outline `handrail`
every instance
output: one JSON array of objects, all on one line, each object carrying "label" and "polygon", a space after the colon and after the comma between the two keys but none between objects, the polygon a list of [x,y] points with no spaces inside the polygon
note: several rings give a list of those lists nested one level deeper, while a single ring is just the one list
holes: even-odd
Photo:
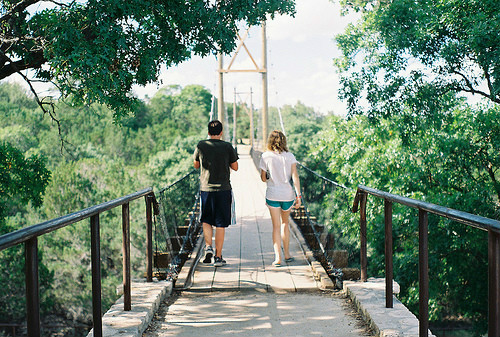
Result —
[{"label": "handrail", "polygon": [[156,199],[152,188],[147,188],[131,194],[106,202],[54,219],[9,233],[0,236],[0,251],[21,243],[25,244],[25,269],[27,320],[28,337],[40,337],[40,307],[38,261],[38,237],[77,222],[90,218],[91,246],[92,290],[93,322],[94,337],[102,337],[101,288],[100,253],[100,233],[99,214],[122,205],[123,273],[124,303],[124,311],[131,311],[130,264],[130,227],[129,202],[145,196],[146,205],[147,249],[146,256],[147,281],[152,282],[152,213],[158,210]]},{"label": "handrail", "polygon": [[365,192],[372,195],[394,202],[405,205],[412,208],[424,210],[431,213],[471,226],[484,230],[493,230],[500,233],[500,221],[480,216],[430,203],[409,198],[393,194],[365,186],[359,185],[353,207],[353,212],[357,212],[357,208],[359,203],[358,193]]},{"label": "handrail", "polygon": [[43,235],[90,217],[96,214],[101,213],[116,207],[144,196],[153,192],[153,188],[147,188],[140,191],[97,205],[51,220],[14,231],[0,236],[0,251],[26,241],[34,237]]},{"label": "handrail", "polygon": [[392,203],[395,202],[413,208],[418,209],[419,213],[419,337],[427,337],[429,325],[428,321],[429,313],[428,307],[429,295],[428,252],[428,213],[430,213],[480,229],[488,231],[488,241],[489,293],[488,337],[496,337],[500,336],[500,285],[500,221],[430,203],[401,196],[364,186],[359,184],[351,212],[360,212],[360,245],[361,281],[367,281],[367,245],[366,206],[368,194],[384,199],[385,233],[385,252],[386,308],[393,308],[393,291],[392,287],[393,271],[392,222]]}]

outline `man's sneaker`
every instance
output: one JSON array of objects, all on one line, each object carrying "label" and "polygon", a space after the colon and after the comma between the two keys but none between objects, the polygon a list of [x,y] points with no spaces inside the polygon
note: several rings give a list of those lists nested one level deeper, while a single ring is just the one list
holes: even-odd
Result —
[{"label": "man's sneaker", "polygon": [[221,257],[215,256],[214,261],[214,266],[216,267],[220,267],[226,265],[226,261]]},{"label": "man's sneaker", "polygon": [[205,256],[203,262],[203,263],[210,264],[212,261],[212,257],[214,256],[214,252],[212,247],[211,246],[207,246],[205,250]]}]

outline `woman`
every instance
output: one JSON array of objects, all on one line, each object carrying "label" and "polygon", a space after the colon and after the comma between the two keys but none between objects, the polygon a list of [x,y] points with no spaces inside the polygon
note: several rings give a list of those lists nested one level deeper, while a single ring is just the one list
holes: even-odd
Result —
[{"label": "woman", "polygon": [[[291,262],[294,258],[290,255],[289,248],[290,233],[289,228],[289,217],[292,207],[299,208],[301,203],[300,184],[296,166],[297,161],[294,155],[288,151],[285,135],[281,131],[275,130],[270,133],[267,143],[267,151],[263,153],[260,162],[261,176],[262,182],[267,182],[266,197],[266,204],[269,209],[272,221],[273,229],[272,235],[275,258],[273,265],[279,267],[284,263],[281,257],[281,242],[283,242],[284,258],[286,262]],[[295,192],[290,183],[292,177]]]}]

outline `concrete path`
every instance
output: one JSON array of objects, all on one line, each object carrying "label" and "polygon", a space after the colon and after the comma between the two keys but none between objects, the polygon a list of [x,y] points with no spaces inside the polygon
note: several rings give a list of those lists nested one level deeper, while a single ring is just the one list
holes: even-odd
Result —
[{"label": "concrete path", "polygon": [[[281,267],[271,266],[274,259],[272,244],[272,228],[269,212],[264,202],[265,184],[261,181],[246,147],[239,147],[239,171],[233,172],[231,177],[236,204],[237,224],[227,229],[223,252],[223,256],[227,262],[226,266],[217,268],[200,262],[196,266],[193,283],[188,290],[174,293],[167,303],[163,303],[143,337],[162,336],[220,336],[224,335],[255,336],[339,336],[352,337],[367,336],[366,329],[361,320],[357,319],[352,309],[346,306],[347,300],[337,293],[321,291],[313,276],[312,270],[297,240],[292,235],[291,242],[291,254],[296,260]],[[179,280],[176,287],[182,286],[186,281]]]},{"label": "concrete path", "polygon": [[172,302],[171,306],[163,305],[142,337],[190,336],[259,336],[327,336],[350,337],[371,336],[364,326],[362,321],[357,318],[352,309],[346,306],[346,301],[334,293],[291,293],[283,294],[271,293],[263,294],[256,292],[222,292],[218,291],[209,293],[185,292],[172,297]]}]

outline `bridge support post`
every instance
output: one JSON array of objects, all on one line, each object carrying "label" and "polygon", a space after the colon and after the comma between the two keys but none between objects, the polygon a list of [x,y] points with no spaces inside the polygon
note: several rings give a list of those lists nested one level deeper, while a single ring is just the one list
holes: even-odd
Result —
[{"label": "bridge support post", "polygon": [[99,214],[91,216],[90,220],[91,228],[91,257],[92,279],[92,294],[93,316],[93,337],[102,337],[102,333],[101,290],[101,277],[100,254],[100,231]]},{"label": "bridge support post", "polygon": [[153,265],[153,254],[152,231],[152,198],[149,194],[145,197],[146,203],[146,216],[147,236],[146,240],[147,252],[147,263],[146,267],[147,271],[147,282],[153,282],[153,271],[152,273]]},{"label": "bridge support post", "polygon": [[127,203],[122,205],[122,243],[123,265],[123,281],[124,303],[124,311],[131,311],[131,282],[130,259],[130,224],[129,207],[129,203]]},{"label": "bridge support post", "polygon": [[386,308],[393,308],[393,250],[392,227],[392,202],[384,198],[385,225],[385,268],[386,294],[385,292],[386,300]]},{"label": "bridge support post", "polygon": [[428,324],[429,313],[428,309],[429,293],[428,259],[428,212],[423,210],[419,209],[419,337],[428,337],[429,322]]},{"label": "bridge support post", "polygon": [[254,128],[253,113],[253,109],[252,94],[253,96],[252,88],[250,88],[250,144],[253,149],[254,145]]},{"label": "bridge support post", "polygon": [[366,215],[367,193],[360,193],[360,268],[361,276],[360,274],[361,281],[366,282],[367,280],[367,222]]},{"label": "bridge support post", "polygon": [[40,308],[39,285],[38,249],[37,244],[37,237],[32,238],[25,242],[25,269],[26,295],[27,317],[27,322],[28,336],[33,337],[38,337],[41,335],[40,328]]},{"label": "bridge support post", "polygon": [[500,234],[490,229],[488,232],[488,252],[489,284],[489,292],[488,297],[489,301],[488,324],[488,337],[496,337],[500,336],[500,259]]}]

